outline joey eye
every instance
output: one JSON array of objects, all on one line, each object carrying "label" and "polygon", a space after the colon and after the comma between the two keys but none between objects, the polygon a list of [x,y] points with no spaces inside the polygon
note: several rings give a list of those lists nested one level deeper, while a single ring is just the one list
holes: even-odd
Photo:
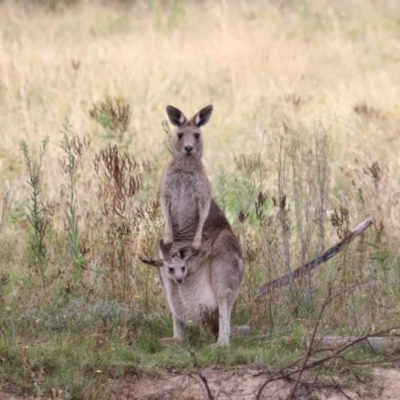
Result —
[{"label": "joey eye", "polygon": [[200,135],[201,134],[197,133],[193,135],[196,137],[194,138],[199,139],[200,137]]},{"label": "joey eye", "polygon": [[179,139],[182,139],[183,135],[183,133],[178,133],[177,135]]},{"label": "joey eye", "polygon": [[174,268],[170,268],[168,269],[170,273],[173,273],[174,272]]}]

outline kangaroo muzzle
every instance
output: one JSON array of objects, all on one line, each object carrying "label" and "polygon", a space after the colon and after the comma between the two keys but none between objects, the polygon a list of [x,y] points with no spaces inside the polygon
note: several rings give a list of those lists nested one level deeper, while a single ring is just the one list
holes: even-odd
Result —
[{"label": "kangaroo muzzle", "polygon": [[191,154],[193,150],[193,146],[188,146],[190,145],[186,146],[184,147],[186,148],[184,148],[187,155],[190,155]]}]

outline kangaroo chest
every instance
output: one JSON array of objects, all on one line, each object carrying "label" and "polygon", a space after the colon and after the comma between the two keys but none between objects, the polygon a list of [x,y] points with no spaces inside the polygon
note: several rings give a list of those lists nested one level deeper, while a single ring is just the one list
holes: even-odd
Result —
[{"label": "kangaroo chest", "polygon": [[174,234],[178,233],[182,235],[194,234],[197,228],[199,217],[199,208],[198,203],[199,193],[202,189],[202,183],[198,176],[194,173],[175,173],[170,176],[167,183],[169,188],[170,204],[170,213]]}]

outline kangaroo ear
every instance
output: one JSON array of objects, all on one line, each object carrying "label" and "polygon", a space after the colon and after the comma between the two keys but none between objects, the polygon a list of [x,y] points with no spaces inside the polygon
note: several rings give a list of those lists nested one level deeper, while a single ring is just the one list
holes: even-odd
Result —
[{"label": "kangaroo ear", "polygon": [[166,109],[169,120],[171,124],[177,127],[181,126],[183,123],[187,121],[187,119],[183,113],[178,109],[170,105],[168,105]]},{"label": "kangaroo ear", "polygon": [[205,107],[198,112],[191,120],[192,121],[198,126],[196,127],[200,127],[208,123],[209,120],[211,116],[213,110],[213,106],[212,105],[208,105],[210,106]]},{"label": "kangaroo ear", "polygon": [[186,261],[192,254],[192,250],[191,247],[183,247],[185,248],[181,248],[179,251],[180,258]]}]

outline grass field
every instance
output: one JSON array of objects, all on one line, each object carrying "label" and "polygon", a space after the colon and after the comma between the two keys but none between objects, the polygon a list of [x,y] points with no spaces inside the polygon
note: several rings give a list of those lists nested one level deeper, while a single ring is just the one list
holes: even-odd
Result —
[{"label": "grass field", "polygon": [[[0,225],[0,389],[18,394],[51,395],[51,389],[63,390],[67,399],[110,399],[119,380],[128,375],[160,374],[169,369],[179,370],[216,365],[230,368],[243,364],[259,368],[283,366],[303,354],[316,323],[320,334],[361,335],[391,328],[396,335],[400,309],[399,207],[400,185],[400,2],[389,0],[204,1],[41,1],[0,1],[0,191],[3,203]],[[156,272],[139,263],[138,254],[153,256],[163,224],[158,202],[158,183],[169,156],[165,107],[171,103],[190,117],[207,104],[214,104],[214,114],[204,130],[204,160],[217,202],[223,207],[244,249],[246,273],[234,311],[233,324],[251,324],[253,331],[251,338],[233,338],[230,349],[215,349],[208,345],[215,342],[206,329],[189,329],[189,343],[179,348],[161,349],[157,339],[173,334],[169,312]],[[260,285],[297,267],[324,251],[369,215],[375,219],[375,225],[331,261],[300,280],[261,299],[255,296]],[[347,364],[333,363],[326,366],[323,374],[332,375],[348,370]],[[321,306],[328,303],[321,318]]]}]

